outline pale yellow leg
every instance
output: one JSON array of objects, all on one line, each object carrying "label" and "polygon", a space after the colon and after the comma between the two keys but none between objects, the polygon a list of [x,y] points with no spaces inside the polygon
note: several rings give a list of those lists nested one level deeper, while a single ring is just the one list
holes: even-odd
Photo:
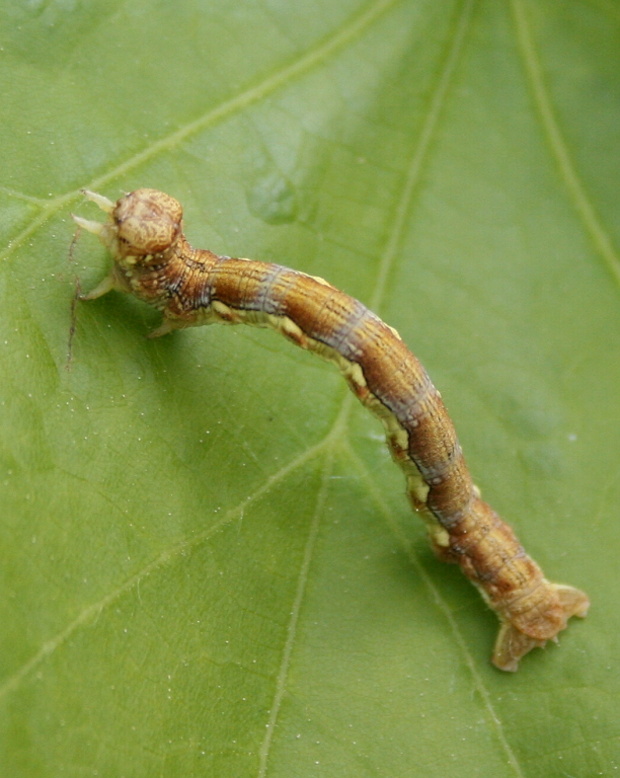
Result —
[{"label": "pale yellow leg", "polygon": [[107,276],[89,292],[85,293],[79,295],[79,299],[83,301],[94,300],[104,295],[113,290],[118,288],[117,282],[114,273],[111,273]]},{"label": "pale yellow leg", "polygon": [[158,327],[146,336],[150,339],[154,339],[166,335],[173,331],[184,327],[183,323],[164,317],[159,327]]},{"label": "pale yellow leg", "polygon": [[95,203],[106,213],[112,213],[112,212],[116,204],[106,197],[100,194],[87,189],[80,189],[81,193],[89,200]]}]

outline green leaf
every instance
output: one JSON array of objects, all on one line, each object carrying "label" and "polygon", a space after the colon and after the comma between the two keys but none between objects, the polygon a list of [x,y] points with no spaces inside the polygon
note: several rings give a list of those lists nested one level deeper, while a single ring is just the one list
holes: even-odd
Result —
[{"label": "green leaf", "polygon": [[[0,7],[1,307],[0,765],[5,776],[287,776],[344,778],[453,775],[539,778],[612,774],[620,764],[617,575],[620,484],[620,269],[617,182],[620,177],[620,12],[614,0],[461,0],[340,0],[336,3],[256,1],[9,2]],[[422,524],[407,507],[402,476],[390,461],[377,422],[357,406],[334,370],[269,332],[242,328],[195,329],[150,342],[143,337],[158,317],[136,301],[116,294],[72,307],[76,276],[85,289],[103,277],[110,259],[91,236],[83,235],[71,251],[71,211],[97,219],[77,190],[87,186],[112,198],[139,185],[165,189],[185,203],[187,234],[195,246],[282,263],[326,278],[378,311],[421,357],[447,401],[478,484],[552,579],[582,587],[592,597],[592,614],[562,634],[561,644],[528,655],[517,675],[502,674],[488,664],[497,622],[458,570],[433,559]]]}]

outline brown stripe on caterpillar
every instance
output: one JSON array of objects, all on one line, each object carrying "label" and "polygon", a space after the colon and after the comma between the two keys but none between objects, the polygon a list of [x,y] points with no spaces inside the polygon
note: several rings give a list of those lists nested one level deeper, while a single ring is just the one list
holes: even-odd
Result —
[{"label": "brown stripe on caterpillar", "polygon": [[323,280],[279,265],[216,255],[211,251],[194,249],[182,233],[182,207],[174,198],[157,190],[139,189],[113,202],[100,195],[84,190],[84,194],[110,215],[105,225],[73,216],[77,224],[98,235],[111,252],[114,261],[110,274],[82,300],[94,299],[113,289],[129,292],[162,311],[164,320],[150,336],[155,337],[182,328],[217,322],[242,323],[275,329],[296,344],[336,364],[359,400],[382,421],[391,454],[406,476],[407,490],[412,506],[425,520],[434,550],[445,561],[457,563],[501,620],[493,657],[494,665],[504,670],[517,670],[519,659],[533,648],[555,639],[572,616],[585,617],[590,602],[578,588],[548,582],[537,564],[524,551],[511,528],[481,498],[469,472],[453,426],[441,398],[420,362],[406,347],[398,333],[359,302]]}]

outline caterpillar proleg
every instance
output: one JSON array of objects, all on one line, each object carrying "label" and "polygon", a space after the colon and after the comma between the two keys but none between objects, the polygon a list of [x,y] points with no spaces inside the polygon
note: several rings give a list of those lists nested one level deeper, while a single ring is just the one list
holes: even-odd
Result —
[{"label": "caterpillar proleg", "polygon": [[589,606],[588,596],[574,587],[548,582],[539,566],[526,554],[512,530],[481,497],[467,467],[453,425],[440,396],[420,362],[406,346],[396,331],[356,300],[321,279],[276,264],[226,257],[190,246],[183,233],[181,204],[171,196],[154,189],[138,189],[115,202],[85,189],[84,194],[110,215],[106,224],[73,217],[80,226],[98,235],[113,257],[111,273],[81,300],[92,300],[114,289],[130,293],[163,312],[162,324],[150,335],[155,338],[177,329],[212,323],[243,323],[275,329],[292,342],[336,364],[356,397],[383,423],[391,456],[404,472],[411,505],[424,518],[435,551],[442,560],[458,564],[499,618],[500,628],[491,661],[502,670],[515,671],[523,654],[556,638],[572,616],[585,617]]}]

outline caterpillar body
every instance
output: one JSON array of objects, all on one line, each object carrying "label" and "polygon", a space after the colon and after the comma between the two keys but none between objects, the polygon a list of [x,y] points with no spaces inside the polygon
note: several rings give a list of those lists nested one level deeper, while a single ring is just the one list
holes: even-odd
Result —
[{"label": "caterpillar body", "polygon": [[588,596],[574,587],[548,582],[539,566],[524,552],[513,531],[481,497],[467,467],[454,428],[440,396],[420,362],[406,346],[396,331],[356,300],[320,278],[271,263],[222,256],[190,246],[183,233],[181,204],[170,196],[154,189],[138,189],[115,202],[85,189],[84,194],[110,215],[105,224],[73,216],[78,225],[98,235],[113,256],[112,272],[82,300],[92,300],[114,289],[128,292],[163,312],[162,324],[150,335],[155,338],[177,329],[212,323],[242,323],[275,329],[292,342],[336,364],[356,397],[383,423],[392,458],[403,470],[412,507],[425,519],[433,549],[444,561],[457,563],[499,618],[500,628],[491,661],[500,669],[515,671],[522,655],[556,637],[572,616],[585,617],[589,606]]}]

